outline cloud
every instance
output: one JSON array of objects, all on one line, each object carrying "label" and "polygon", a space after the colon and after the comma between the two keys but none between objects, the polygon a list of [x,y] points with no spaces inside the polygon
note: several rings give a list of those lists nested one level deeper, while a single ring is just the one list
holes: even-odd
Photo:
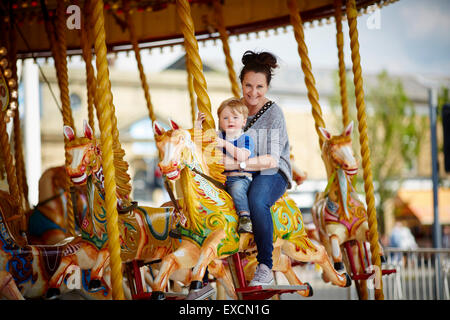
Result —
[{"label": "cloud", "polygon": [[448,3],[445,1],[421,1],[416,3],[401,7],[399,11],[401,17],[405,22],[405,29],[409,38],[424,38],[430,36],[436,37],[436,35],[447,35],[450,30],[450,10],[448,10]]}]

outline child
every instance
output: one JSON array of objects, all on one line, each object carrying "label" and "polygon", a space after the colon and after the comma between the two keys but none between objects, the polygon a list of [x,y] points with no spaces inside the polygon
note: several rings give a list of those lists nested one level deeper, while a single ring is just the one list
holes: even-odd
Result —
[{"label": "child", "polygon": [[[240,163],[240,170],[228,170],[223,173],[228,177],[225,184],[227,191],[232,197],[239,216],[239,222],[238,233],[252,233],[252,224],[250,218],[250,212],[248,203],[247,192],[252,180],[252,174],[245,171],[245,161],[249,158],[254,156],[254,143],[252,139],[249,135],[242,133],[247,120],[248,112],[247,106],[238,99],[234,98],[230,98],[222,102],[218,110],[219,126],[220,132],[218,133],[217,146],[222,149],[224,155],[234,159]],[[196,123],[196,128],[201,128],[201,125],[205,118],[203,113],[199,113]]]}]

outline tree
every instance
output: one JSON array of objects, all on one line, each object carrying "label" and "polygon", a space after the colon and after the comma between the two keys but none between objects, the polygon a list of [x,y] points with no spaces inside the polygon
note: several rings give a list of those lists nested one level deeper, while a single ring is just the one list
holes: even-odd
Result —
[{"label": "tree", "polygon": [[[365,87],[365,94],[368,136],[371,159],[371,163],[376,199],[376,208],[380,232],[384,234],[385,226],[385,217],[384,204],[396,194],[404,179],[413,175],[423,138],[428,126],[427,118],[423,116],[418,116],[413,104],[406,94],[401,81],[390,76],[385,70],[376,76],[376,82],[372,85]],[[357,124],[354,87],[351,76],[347,76],[347,85],[349,108],[349,117]],[[336,75],[335,91],[329,101],[337,123],[341,117],[337,116],[341,109],[340,104],[339,82]],[[353,144],[356,154],[360,156],[359,134],[358,130],[353,130]],[[360,168],[356,183],[356,189],[360,192],[364,192],[362,172]]]}]

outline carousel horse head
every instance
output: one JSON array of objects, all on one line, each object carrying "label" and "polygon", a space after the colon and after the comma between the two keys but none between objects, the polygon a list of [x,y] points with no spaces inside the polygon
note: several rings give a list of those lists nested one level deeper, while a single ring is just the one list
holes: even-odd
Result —
[{"label": "carousel horse head", "polygon": [[84,137],[76,138],[73,129],[69,126],[64,126],[64,134],[68,141],[67,147],[69,155],[70,163],[66,168],[67,173],[75,185],[85,184],[87,180],[87,177],[96,172],[100,169],[101,161],[101,154],[100,149],[93,134],[92,130],[88,123],[84,120]]},{"label": "carousel horse head", "polygon": [[353,122],[351,122],[345,129],[341,135],[333,136],[324,128],[318,127],[324,139],[324,143],[322,147],[322,156],[326,165],[332,167],[329,169],[342,169],[346,174],[351,176],[356,174],[358,170],[358,164],[353,151],[351,135],[353,128]]},{"label": "carousel horse head", "polygon": [[181,129],[174,121],[170,120],[171,130],[166,131],[155,121],[153,125],[153,129],[155,136],[156,145],[161,155],[161,160],[158,165],[161,170],[162,174],[166,176],[170,180],[175,180],[179,179],[181,171],[184,169],[186,163],[191,160],[187,157],[193,152],[186,152],[186,148],[194,148],[190,133],[186,129]]},{"label": "carousel horse head", "polygon": [[180,178],[181,171],[187,166],[191,168],[195,168],[200,171],[205,170],[211,175],[216,175],[217,180],[222,180],[223,164],[221,168],[219,155],[215,150],[215,138],[216,134],[214,130],[203,131],[194,129],[188,130],[180,128],[174,121],[169,120],[171,129],[166,131],[155,121],[153,125],[153,129],[155,137],[156,145],[160,153],[162,159],[158,165],[161,170],[162,174],[166,176],[169,180],[176,180]]}]

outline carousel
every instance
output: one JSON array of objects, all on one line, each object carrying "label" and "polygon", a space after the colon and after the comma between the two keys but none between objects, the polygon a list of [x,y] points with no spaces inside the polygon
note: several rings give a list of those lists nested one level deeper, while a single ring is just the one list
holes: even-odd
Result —
[{"label": "carousel", "polygon": [[[366,120],[366,110],[359,48],[357,18],[375,5],[380,8],[395,1],[369,0],[268,0],[144,0],[10,1],[0,3],[1,42],[0,47],[0,178],[6,181],[8,188],[0,193],[0,296],[4,299],[54,299],[71,290],[74,282],[81,282],[81,293],[89,299],[208,299],[200,294],[206,285],[204,280],[206,269],[218,287],[217,299],[226,299],[219,291],[234,299],[267,299],[279,294],[295,292],[306,297],[314,295],[310,284],[302,282],[292,268],[297,263],[315,263],[321,267],[323,280],[339,287],[356,286],[359,299],[368,299],[368,281],[375,282],[374,299],[383,300],[383,276],[396,271],[384,269],[382,249],[379,240]],[[237,215],[231,197],[224,189],[223,165],[215,148],[215,137],[209,129],[216,129],[199,49],[199,41],[221,40],[233,97],[241,97],[240,85],[236,76],[228,42],[229,37],[293,26],[305,83],[328,181],[327,188],[317,196],[312,211],[317,231],[316,235],[307,232],[298,205],[285,193],[271,208],[274,230],[273,270],[283,272],[290,285],[248,286],[256,267],[256,249],[252,234],[237,234]],[[170,159],[180,173],[175,177],[165,164],[160,165],[171,200],[158,207],[143,207],[131,198],[131,180],[120,140],[106,54],[122,51],[134,52],[148,112],[160,158],[166,147],[183,150]],[[65,164],[46,171],[39,181],[39,203],[30,207],[19,111],[17,60],[53,57],[60,91],[61,133],[64,137]],[[203,129],[183,128],[171,120],[169,130],[164,130],[158,123],[141,57],[141,50],[182,44],[186,53],[186,71],[191,103],[186,108],[194,123],[197,111],[205,114]],[[304,24],[334,20],[336,24],[336,43],[338,50],[343,132],[334,136],[325,124],[304,35]],[[344,41],[342,25],[348,22],[358,124],[365,195],[365,204],[355,196],[353,177],[359,169],[353,153],[351,135],[353,124],[349,119],[344,58]],[[68,58],[75,55],[82,56],[85,63],[88,115],[81,132],[76,131],[72,113],[69,95]],[[190,288],[187,295],[176,292],[169,284],[175,278]],[[183,232],[179,238],[171,236],[169,231],[181,224]],[[294,180],[300,183],[306,177],[294,170]],[[100,132],[95,133],[95,120]],[[152,288],[145,291],[145,282]]]}]

